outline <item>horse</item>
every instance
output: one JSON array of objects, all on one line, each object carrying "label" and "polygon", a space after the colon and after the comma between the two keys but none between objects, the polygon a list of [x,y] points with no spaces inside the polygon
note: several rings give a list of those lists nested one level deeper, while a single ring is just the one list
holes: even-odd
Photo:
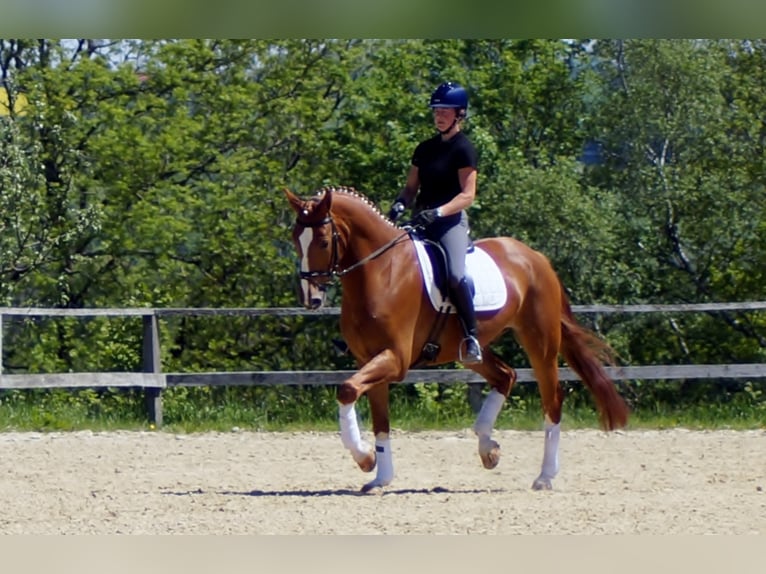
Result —
[{"label": "horse", "polygon": [[[437,352],[422,363],[421,354],[439,314],[426,293],[412,231],[389,220],[366,196],[351,187],[321,187],[310,199],[303,199],[284,188],[284,194],[296,215],[291,236],[300,261],[300,302],[308,309],[319,309],[324,303],[327,284],[338,279],[342,283],[340,331],[358,367],[336,390],[341,441],[361,470],[368,473],[377,468],[375,478],[362,486],[362,492],[380,491],[394,480],[394,470],[390,438],[389,385],[402,381],[413,364],[436,365],[457,361],[463,333],[454,313],[444,323]],[[564,287],[546,256],[512,237],[492,237],[473,240],[473,250],[483,250],[499,268],[507,297],[503,306],[493,312],[477,311],[478,336],[484,361],[466,366],[486,380],[490,388],[484,398],[472,428],[478,438],[478,454],[485,469],[495,468],[500,461],[500,446],[491,436],[495,422],[517,379],[515,370],[489,349],[490,344],[510,328],[529,359],[541,397],[544,432],[542,469],[531,485],[534,490],[550,490],[559,469],[558,453],[564,393],[558,378],[558,356],[562,356],[592,394],[604,431],[626,427],[630,411],[603,366],[613,361],[611,346],[575,320]],[[375,443],[374,448],[361,437],[355,406],[362,394],[367,396]]]}]

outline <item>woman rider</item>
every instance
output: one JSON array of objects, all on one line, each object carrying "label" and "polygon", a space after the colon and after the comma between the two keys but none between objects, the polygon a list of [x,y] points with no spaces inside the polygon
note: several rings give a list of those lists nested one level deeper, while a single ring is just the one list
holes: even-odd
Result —
[{"label": "woman rider", "polygon": [[468,98],[466,90],[457,83],[447,82],[438,86],[431,96],[429,106],[433,111],[434,121],[438,134],[422,142],[415,148],[405,186],[390,209],[389,218],[394,222],[408,206],[413,205],[417,213],[413,221],[423,225],[426,237],[439,243],[447,254],[449,277],[449,294],[460,319],[465,338],[466,349],[462,357],[462,363],[480,363],[482,359],[477,333],[476,321],[471,289],[465,274],[466,253],[469,245],[467,208],[472,205],[476,194],[477,154],[473,145],[461,130],[461,122],[466,117]]}]

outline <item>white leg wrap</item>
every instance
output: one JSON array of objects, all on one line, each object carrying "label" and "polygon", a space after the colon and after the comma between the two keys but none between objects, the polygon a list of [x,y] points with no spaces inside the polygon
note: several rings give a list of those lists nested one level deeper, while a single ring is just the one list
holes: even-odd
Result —
[{"label": "white leg wrap", "polygon": [[545,425],[545,437],[543,463],[541,473],[541,477],[550,478],[554,478],[558,472],[559,468],[558,452],[559,448],[560,430],[560,423],[554,424],[546,418]]},{"label": "white leg wrap", "polygon": [[377,473],[375,483],[379,486],[384,486],[390,484],[394,476],[390,439],[388,433],[378,433],[375,438],[375,446],[377,461]]},{"label": "white leg wrap", "polygon": [[493,388],[488,394],[484,400],[481,409],[473,426],[474,432],[480,437],[490,437],[495,423],[505,401],[505,396]]},{"label": "white leg wrap", "polygon": [[368,446],[361,438],[355,408],[355,403],[344,405],[339,403],[339,423],[342,443],[345,448],[349,449],[356,458],[367,454],[368,450]]}]

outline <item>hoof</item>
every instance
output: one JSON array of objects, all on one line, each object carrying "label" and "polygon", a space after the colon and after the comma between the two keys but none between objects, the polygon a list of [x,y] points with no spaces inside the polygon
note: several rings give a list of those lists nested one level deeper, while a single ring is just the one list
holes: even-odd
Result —
[{"label": "hoof", "polygon": [[364,455],[362,459],[355,459],[359,467],[362,471],[366,473],[370,472],[375,469],[377,461],[375,452],[372,449],[368,454]]},{"label": "hoof", "polygon": [[539,477],[533,482],[532,489],[536,491],[547,490],[552,490],[552,486],[551,479],[542,477]]},{"label": "hoof", "polygon": [[375,479],[364,485],[361,489],[361,493],[368,494],[382,494],[384,487],[388,486],[392,481],[392,477],[381,477],[379,474]]},{"label": "hoof", "polygon": [[383,495],[383,485],[379,484],[375,481],[373,481],[364,485],[363,485],[360,491],[362,494],[377,495]]},{"label": "hoof", "polygon": [[484,468],[489,469],[495,468],[499,462],[500,458],[500,445],[495,441],[487,437],[479,439],[479,454]]}]

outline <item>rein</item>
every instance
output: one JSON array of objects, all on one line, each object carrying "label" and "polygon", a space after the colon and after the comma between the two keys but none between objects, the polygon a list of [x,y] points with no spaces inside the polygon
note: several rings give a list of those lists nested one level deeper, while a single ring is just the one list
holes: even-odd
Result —
[{"label": "rein", "polygon": [[306,223],[296,219],[296,223],[311,228],[323,226],[329,223],[332,228],[332,253],[330,265],[327,271],[301,271],[299,274],[302,279],[312,279],[320,277],[326,277],[330,279],[342,277],[354,270],[363,266],[381,255],[393,247],[406,237],[410,237],[410,230],[405,231],[400,235],[395,238],[348,267],[344,269],[339,269],[338,252],[339,233],[332,217],[329,215],[321,221],[310,223]]},{"label": "rein", "polygon": [[404,238],[409,236],[409,232],[405,231],[400,235],[355,263],[344,270],[336,272],[337,277],[341,277],[357,268],[362,266],[381,255],[385,252],[393,247]]}]

